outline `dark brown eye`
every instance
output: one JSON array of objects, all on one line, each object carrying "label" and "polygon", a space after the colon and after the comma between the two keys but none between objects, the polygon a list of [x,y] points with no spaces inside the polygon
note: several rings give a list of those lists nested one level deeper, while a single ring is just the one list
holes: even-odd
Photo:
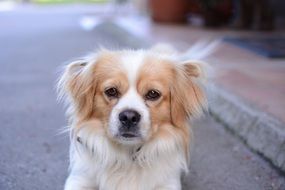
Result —
[{"label": "dark brown eye", "polygon": [[146,93],[145,98],[147,100],[149,100],[154,101],[160,98],[161,95],[159,91],[155,90],[150,90]]},{"label": "dark brown eye", "polygon": [[115,87],[111,87],[111,88],[106,89],[104,93],[109,97],[112,98],[117,98],[119,96],[119,92],[118,91]]}]

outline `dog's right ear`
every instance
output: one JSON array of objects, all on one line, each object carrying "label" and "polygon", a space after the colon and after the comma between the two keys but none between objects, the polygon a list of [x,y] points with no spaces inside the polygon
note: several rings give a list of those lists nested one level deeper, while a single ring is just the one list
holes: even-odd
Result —
[{"label": "dog's right ear", "polygon": [[91,116],[93,112],[94,96],[95,96],[96,82],[93,74],[94,70],[94,63],[89,63],[85,60],[79,60],[71,63],[67,65],[62,75],[59,80],[57,88],[58,88],[59,98],[67,100],[67,103],[69,107],[69,113],[71,110],[71,114],[76,114],[79,119],[87,118]]}]

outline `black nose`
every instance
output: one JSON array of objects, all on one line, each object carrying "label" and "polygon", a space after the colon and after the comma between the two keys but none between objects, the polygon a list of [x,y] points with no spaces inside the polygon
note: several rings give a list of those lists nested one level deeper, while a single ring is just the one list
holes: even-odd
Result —
[{"label": "black nose", "polygon": [[129,110],[126,110],[122,111],[119,115],[119,119],[121,123],[125,126],[129,127],[133,127],[137,125],[141,118],[141,115],[136,111],[128,109]]}]

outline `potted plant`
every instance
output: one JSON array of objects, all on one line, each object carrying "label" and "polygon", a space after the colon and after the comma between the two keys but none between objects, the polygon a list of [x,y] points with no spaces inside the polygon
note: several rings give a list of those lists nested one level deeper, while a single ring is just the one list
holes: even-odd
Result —
[{"label": "potted plant", "polygon": [[188,6],[189,1],[187,0],[149,0],[149,5],[151,16],[154,21],[163,22],[175,22],[173,23],[182,22],[187,22]]}]

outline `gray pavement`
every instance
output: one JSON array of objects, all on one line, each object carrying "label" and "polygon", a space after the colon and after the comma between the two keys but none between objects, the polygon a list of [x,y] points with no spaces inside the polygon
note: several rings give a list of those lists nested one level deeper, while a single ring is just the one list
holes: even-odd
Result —
[{"label": "gray pavement", "polygon": [[[88,33],[79,27],[78,19],[85,14],[84,9],[73,7],[69,8],[65,7],[62,12],[46,8],[43,11],[39,10],[19,11],[0,13],[0,23],[1,27],[0,36],[0,123],[1,127],[0,138],[0,190],[58,190],[63,188],[64,180],[67,174],[68,164],[68,134],[58,134],[60,130],[66,123],[63,107],[56,102],[56,96],[54,88],[60,66],[67,61],[91,51],[100,45],[113,48],[126,47],[139,47],[141,42],[109,23],[101,25]],[[285,177],[280,174],[265,161],[253,153],[242,143],[225,130],[220,124],[213,120],[209,115],[203,119],[194,123],[194,145],[192,149],[190,173],[183,178],[184,189],[201,190],[228,190],[232,189],[255,190],[268,190],[272,189],[285,190]]]}]

